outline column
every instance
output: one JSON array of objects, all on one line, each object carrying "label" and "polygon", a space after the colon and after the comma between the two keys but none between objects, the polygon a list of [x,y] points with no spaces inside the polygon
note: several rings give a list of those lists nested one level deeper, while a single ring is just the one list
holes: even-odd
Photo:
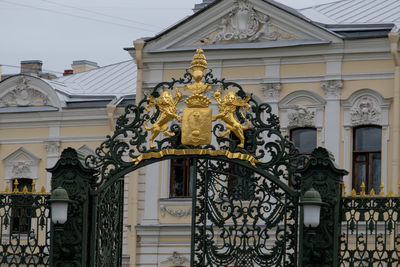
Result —
[{"label": "column", "polygon": [[325,107],[325,148],[333,154],[335,158],[336,163],[339,163],[340,134],[340,103],[341,91],[343,84],[341,80],[328,80],[321,82],[321,86],[325,91],[326,106]]},{"label": "column", "polygon": [[145,177],[145,197],[143,221],[143,224],[146,225],[158,224],[159,194],[159,184],[160,172],[159,174],[160,167],[160,163],[154,163],[144,167],[146,168]]}]

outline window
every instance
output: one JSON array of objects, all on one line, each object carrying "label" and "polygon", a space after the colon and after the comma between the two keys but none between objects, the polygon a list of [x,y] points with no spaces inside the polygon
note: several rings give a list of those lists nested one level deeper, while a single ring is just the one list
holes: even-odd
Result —
[{"label": "window", "polygon": [[[11,233],[16,234],[26,234],[29,232],[30,228],[32,212],[31,205],[32,207],[32,201],[29,194],[13,194],[12,197],[13,205],[12,203],[11,222]],[[25,186],[30,193],[32,190],[32,179],[22,178],[24,179],[18,179],[18,184],[16,189],[16,183],[13,183],[13,191],[18,188],[18,192],[23,192]]]},{"label": "window", "polygon": [[372,188],[377,194],[380,190],[381,178],[381,140],[382,134],[381,127],[373,126],[364,126],[360,127],[354,128],[353,137],[353,178],[352,185],[358,194],[361,192],[361,185],[363,181],[365,184],[365,189],[368,194]]},{"label": "window", "polygon": [[317,132],[315,128],[295,128],[290,131],[290,138],[292,142],[294,142],[295,147],[298,149],[300,154],[309,154],[316,148],[317,142]]},{"label": "window", "polygon": [[179,158],[177,159],[172,159],[170,167],[171,171],[170,172],[170,197],[174,198],[181,197],[191,197],[191,179],[190,179],[192,171],[191,164],[191,159],[187,158]]}]

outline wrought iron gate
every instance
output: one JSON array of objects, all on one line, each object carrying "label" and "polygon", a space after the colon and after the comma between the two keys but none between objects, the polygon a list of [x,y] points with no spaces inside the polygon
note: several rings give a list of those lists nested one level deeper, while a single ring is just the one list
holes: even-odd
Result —
[{"label": "wrought iron gate", "polygon": [[191,262],[192,266],[239,266],[243,267],[264,266],[295,266],[297,262],[297,213],[298,207],[297,198],[293,191],[281,185],[275,177],[268,177],[247,166],[240,166],[238,162],[203,159],[196,160],[197,177],[194,181],[193,208],[194,212],[192,220],[192,249]]}]

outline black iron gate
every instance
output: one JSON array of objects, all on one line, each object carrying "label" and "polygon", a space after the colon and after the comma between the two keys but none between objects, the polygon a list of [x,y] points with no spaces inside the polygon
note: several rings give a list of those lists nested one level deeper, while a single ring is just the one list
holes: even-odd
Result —
[{"label": "black iron gate", "polygon": [[193,205],[194,215],[192,219],[192,230],[193,228],[191,261],[192,266],[240,266],[244,267],[261,266],[295,266],[297,262],[297,238],[298,224],[297,220],[298,204],[297,198],[293,191],[274,177],[269,177],[256,172],[253,168],[238,165],[229,161],[199,159],[196,161],[197,175],[195,181],[195,190],[193,196]]}]

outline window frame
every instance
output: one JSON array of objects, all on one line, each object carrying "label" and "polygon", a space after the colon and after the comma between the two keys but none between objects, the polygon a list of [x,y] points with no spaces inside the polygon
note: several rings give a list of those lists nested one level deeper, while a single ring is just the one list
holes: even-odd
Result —
[{"label": "window frame", "polygon": [[[12,205],[11,213],[10,228],[10,233],[15,235],[16,234],[29,234],[31,229],[32,221],[32,209],[32,205],[28,205],[29,203],[29,199],[23,199],[23,201],[28,200],[28,204],[24,205],[21,207],[16,207]],[[32,183],[35,179],[27,178],[21,178],[17,179],[18,183],[18,189],[19,193],[12,193],[11,198],[19,197],[18,198],[22,197],[26,198],[30,194],[23,194],[23,189],[26,185],[29,193],[32,191]],[[27,221],[27,224],[21,226],[20,222],[23,217],[25,217]],[[14,182],[12,182],[12,192],[14,192],[15,188]],[[15,181],[14,179],[10,181]]]},{"label": "window frame", "polygon": [[[295,145],[295,143],[293,139],[293,132],[297,130],[313,130],[315,133],[315,146],[313,150],[309,152],[300,152],[300,150],[299,150],[299,154],[302,155],[311,155],[312,151],[316,148],[318,147],[318,133],[317,128],[313,127],[294,127],[289,129],[289,140]],[[298,148],[295,146],[297,150],[298,149],[300,148]]]}]

